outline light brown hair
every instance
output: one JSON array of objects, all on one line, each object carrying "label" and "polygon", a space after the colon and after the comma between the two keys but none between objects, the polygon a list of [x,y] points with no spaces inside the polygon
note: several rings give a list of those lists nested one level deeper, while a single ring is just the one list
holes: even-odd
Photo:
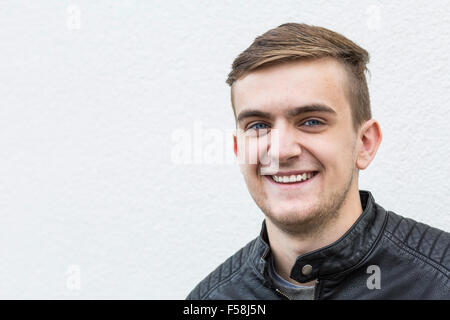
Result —
[{"label": "light brown hair", "polygon": [[234,115],[236,115],[233,99],[233,83],[250,72],[263,67],[290,61],[304,59],[316,59],[330,57],[337,59],[345,68],[348,76],[347,95],[351,108],[354,130],[356,131],[364,121],[371,119],[370,99],[365,74],[368,70],[366,65],[369,61],[369,55],[367,51],[342,35],[322,27],[295,23],[286,23],[268,31],[255,39],[253,43],[234,60],[231,71],[226,81],[231,87],[231,99]]}]

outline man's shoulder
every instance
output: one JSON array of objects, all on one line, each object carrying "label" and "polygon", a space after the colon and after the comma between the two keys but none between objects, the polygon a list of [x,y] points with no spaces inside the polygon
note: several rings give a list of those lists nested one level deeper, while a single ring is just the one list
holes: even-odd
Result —
[{"label": "man's shoulder", "polygon": [[389,218],[385,229],[385,233],[388,237],[399,249],[403,250],[429,264],[443,273],[450,279],[450,233],[424,223],[402,216],[391,211],[387,212]]},{"label": "man's shoulder", "polygon": [[207,299],[208,297],[214,290],[228,282],[238,274],[243,271],[244,268],[248,267],[248,260],[258,241],[258,237],[248,243],[231,256],[228,258],[196,285],[196,286],[189,294],[186,298],[188,300],[200,300]]}]

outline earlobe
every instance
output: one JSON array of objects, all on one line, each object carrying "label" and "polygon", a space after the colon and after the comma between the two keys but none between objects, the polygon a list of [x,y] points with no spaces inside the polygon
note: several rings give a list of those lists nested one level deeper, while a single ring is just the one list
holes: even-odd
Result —
[{"label": "earlobe", "polygon": [[361,145],[356,163],[357,169],[363,170],[367,168],[375,156],[379,146],[382,140],[382,135],[381,130],[379,124],[376,120],[372,119],[364,124],[361,130]]}]

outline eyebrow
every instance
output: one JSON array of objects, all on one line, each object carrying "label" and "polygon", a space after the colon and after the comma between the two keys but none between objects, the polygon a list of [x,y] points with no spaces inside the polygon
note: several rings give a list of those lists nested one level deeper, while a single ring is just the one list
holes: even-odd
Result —
[{"label": "eyebrow", "polygon": [[[337,113],[335,110],[328,106],[323,104],[311,104],[307,105],[296,107],[287,111],[285,115],[289,118],[295,117],[301,114],[305,113],[314,112],[318,112],[327,113],[335,116]],[[245,110],[240,113],[237,118],[238,123],[242,122],[244,119],[252,117],[258,117],[268,119],[273,121],[274,117],[271,113],[258,110],[254,110],[248,109],[250,110]]]}]

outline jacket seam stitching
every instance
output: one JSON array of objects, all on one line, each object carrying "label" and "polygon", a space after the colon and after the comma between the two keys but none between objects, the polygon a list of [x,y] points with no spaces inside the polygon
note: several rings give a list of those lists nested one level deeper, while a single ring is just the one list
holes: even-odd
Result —
[{"label": "jacket seam stitching", "polygon": [[204,300],[205,299],[216,289],[220,286],[223,285],[232,280],[233,277],[238,274],[241,269],[246,265],[248,261],[248,256],[247,259],[242,265],[238,267],[238,269],[233,272],[228,276],[220,281],[215,285],[210,288],[203,296],[204,297],[200,297],[200,300]]},{"label": "jacket seam stitching", "polygon": [[[450,279],[449,270],[432,259],[427,257],[423,254],[417,251],[404,243],[397,237],[388,231],[386,229],[386,233],[388,234],[387,238],[398,247],[408,253],[434,268],[436,270],[440,272],[448,279]],[[394,239],[396,240],[398,241],[394,241]]]},{"label": "jacket seam stitching", "polygon": [[446,250],[445,248],[444,252],[441,257],[439,261],[439,264],[443,263],[442,262],[442,261],[446,255],[447,252],[450,246],[450,245],[449,243],[446,247]]},{"label": "jacket seam stitching", "polygon": [[362,256],[360,260],[345,270],[337,273],[333,273],[326,275],[321,276],[320,278],[326,280],[333,279],[331,278],[342,276],[340,275],[345,274],[352,271],[357,268],[368,260],[374,251],[378,246],[383,236],[383,232],[385,229],[387,225],[388,219],[388,215],[385,215],[382,227],[373,244],[366,254]]},{"label": "jacket seam stitching", "polygon": [[[418,244],[417,242],[416,250],[419,250],[423,240],[424,240],[426,233],[430,230],[430,226],[427,225],[425,229],[422,233],[420,237]],[[428,256],[424,254],[427,258],[429,258]]]},{"label": "jacket seam stitching", "polygon": [[438,235],[437,238],[436,236],[432,245],[428,254],[427,253],[427,257],[431,259],[431,256],[433,252],[435,246],[438,241],[438,240],[440,237],[444,232],[441,230]]}]

